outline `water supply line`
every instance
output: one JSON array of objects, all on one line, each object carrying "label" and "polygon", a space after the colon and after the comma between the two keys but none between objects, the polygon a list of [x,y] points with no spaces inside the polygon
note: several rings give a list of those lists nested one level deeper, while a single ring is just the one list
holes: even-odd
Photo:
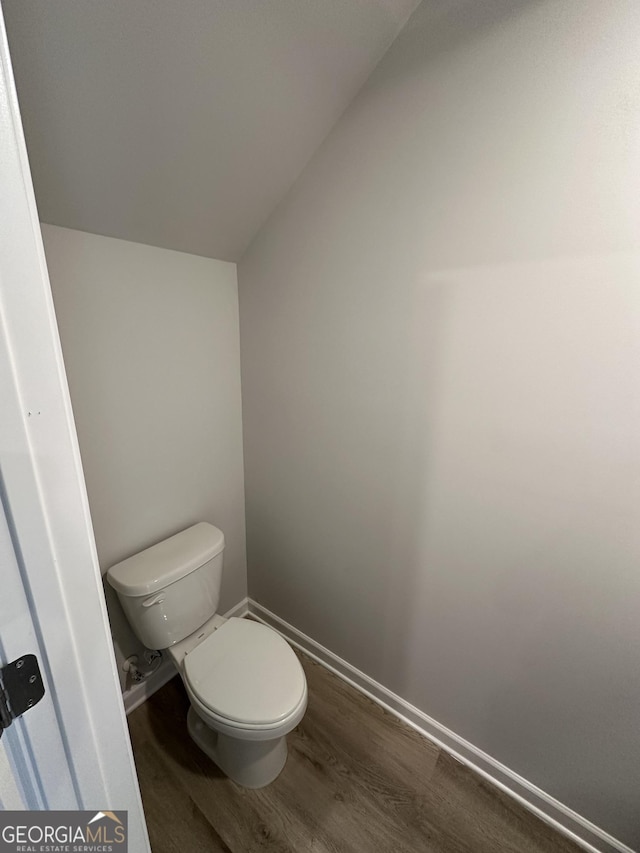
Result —
[{"label": "water supply line", "polygon": [[162,652],[158,650],[152,650],[146,649],[142,655],[145,667],[143,669],[138,655],[131,655],[123,662],[122,669],[128,674],[134,683],[139,683],[145,680],[155,673],[159,668],[163,659]]}]

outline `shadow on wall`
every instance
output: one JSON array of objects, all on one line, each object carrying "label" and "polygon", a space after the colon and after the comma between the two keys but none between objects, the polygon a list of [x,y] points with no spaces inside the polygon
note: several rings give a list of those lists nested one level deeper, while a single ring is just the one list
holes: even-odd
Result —
[{"label": "shadow on wall", "polygon": [[425,0],[417,8],[397,40],[405,40],[409,48],[402,51],[402,68],[396,73],[409,74],[414,70],[424,72],[425,62],[430,63],[465,46],[467,42],[477,38],[510,17],[518,15],[527,7],[543,6],[547,0],[485,0],[481,3],[471,0]]},{"label": "shadow on wall", "polygon": [[[640,692],[640,678],[631,677],[640,631],[634,622],[632,602],[640,595],[640,581],[633,569],[640,542],[633,516],[640,497],[634,461],[640,424],[633,375],[639,364],[640,299],[634,284],[640,272],[640,253],[431,274],[442,309],[436,363],[428,343],[413,361],[424,365],[426,375],[408,383],[406,399],[426,402],[420,413],[412,403],[406,412],[416,435],[398,444],[414,448],[414,468],[408,467],[388,505],[410,511],[398,540],[402,569],[390,568],[386,591],[398,619],[390,618],[384,642],[402,647],[389,673],[403,696],[409,692],[463,735],[481,724],[490,741],[497,734],[516,751],[524,719],[530,722],[529,737],[541,736],[546,723],[536,724],[532,708],[561,732],[567,749],[584,750],[588,745],[579,721],[595,711],[593,675],[597,675],[602,714],[608,710],[614,683],[619,700]],[[466,708],[444,689],[430,696],[426,676],[439,685],[458,683],[470,700]],[[607,739],[625,743],[624,712]],[[393,635],[403,616],[402,642]]]}]

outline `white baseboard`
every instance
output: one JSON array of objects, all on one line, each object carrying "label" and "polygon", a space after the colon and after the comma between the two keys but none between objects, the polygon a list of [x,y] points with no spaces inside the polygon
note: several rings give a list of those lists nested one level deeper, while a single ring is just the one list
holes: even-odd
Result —
[{"label": "white baseboard", "polygon": [[[143,681],[133,685],[123,692],[123,698],[125,709],[127,715],[141,705],[154,693],[166,684],[176,673],[176,669],[168,655],[164,655],[164,658],[160,666],[153,674]],[[248,605],[249,601],[246,597],[224,614],[225,619],[234,616],[240,617],[246,615],[249,611]]]},{"label": "white baseboard", "polygon": [[291,643],[370,698],[517,801],[544,821],[591,853],[635,853],[632,849],[614,838],[525,779],[430,717],[295,628],[253,600],[248,599],[248,613],[277,631]]}]

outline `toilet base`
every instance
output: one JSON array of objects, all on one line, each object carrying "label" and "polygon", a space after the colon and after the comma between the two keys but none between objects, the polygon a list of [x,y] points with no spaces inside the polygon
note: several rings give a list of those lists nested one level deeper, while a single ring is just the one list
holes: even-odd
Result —
[{"label": "toilet base", "polygon": [[261,788],[273,782],[283,769],[287,758],[287,749],[286,736],[262,741],[242,740],[216,732],[205,723],[191,705],[187,718],[187,724],[189,735],[198,746],[228,777],[241,786],[249,788]]}]

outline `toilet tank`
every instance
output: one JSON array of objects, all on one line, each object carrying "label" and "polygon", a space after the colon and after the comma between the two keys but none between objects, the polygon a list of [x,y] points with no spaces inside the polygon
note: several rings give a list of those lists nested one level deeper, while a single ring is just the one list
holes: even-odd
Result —
[{"label": "toilet tank", "polygon": [[215,614],[218,606],[222,573],[224,534],[211,524],[201,522],[111,567],[107,573],[107,580],[115,590],[129,622],[136,635],[145,646],[152,649],[164,649],[189,636]]}]

